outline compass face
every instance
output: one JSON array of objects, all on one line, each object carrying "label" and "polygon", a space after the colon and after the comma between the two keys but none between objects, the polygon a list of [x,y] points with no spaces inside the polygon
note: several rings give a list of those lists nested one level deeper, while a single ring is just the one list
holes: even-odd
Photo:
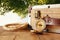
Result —
[{"label": "compass face", "polygon": [[45,29],[46,25],[44,20],[43,19],[39,19],[41,20],[37,21],[36,26],[36,30],[40,32],[41,32]]}]

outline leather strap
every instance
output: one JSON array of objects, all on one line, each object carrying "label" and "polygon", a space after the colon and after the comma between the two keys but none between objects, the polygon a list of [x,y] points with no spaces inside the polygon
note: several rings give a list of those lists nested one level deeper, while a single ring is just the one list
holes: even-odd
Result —
[{"label": "leather strap", "polygon": [[47,16],[43,18],[46,23],[46,25],[60,25],[60,19],[56,18],[52,18],[47,15]]}]

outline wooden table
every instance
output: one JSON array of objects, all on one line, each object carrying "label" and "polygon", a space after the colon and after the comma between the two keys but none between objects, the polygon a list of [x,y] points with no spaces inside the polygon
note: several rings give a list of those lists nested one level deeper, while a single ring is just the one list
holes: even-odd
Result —
[{"label": "wooden table", "polygon": [[32,33],[28,30],[23,30],[11,31],[6,31],[1,28],[3,27],[0,27],[0,40],[60,40],[60,34],[52,33],[48,33],[44,32],[43,34],[38,34]]}]

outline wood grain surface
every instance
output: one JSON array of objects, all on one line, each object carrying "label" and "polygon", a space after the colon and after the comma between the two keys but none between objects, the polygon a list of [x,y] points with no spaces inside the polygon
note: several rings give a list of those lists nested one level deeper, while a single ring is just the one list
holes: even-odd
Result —
[{"label": "wood grain surface", "polygon": [[7,31],[2,29],[4,28],[0,27],[0,40],[60,40],[60,34],[52,33],[43,32],[43,34],[40,34],[32,33],[28,30],[23,30],[11,31]]}]

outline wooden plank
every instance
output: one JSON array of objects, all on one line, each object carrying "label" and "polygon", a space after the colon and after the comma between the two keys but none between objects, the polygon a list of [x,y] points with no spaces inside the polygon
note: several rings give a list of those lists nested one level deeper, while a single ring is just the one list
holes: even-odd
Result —
[{"label": "wooden plank", "polygon": [[[23,30],[11,31],[6,31],[1,28],[0,28],[2,32],[2,33],[0,32],[1,33],[0,36],[0,40],[39,40],[38,34],[37,36],[35,33],[31,33],[29,30]],[[4,31],[2,31],[2,30],[3,30]]]},{"label": "wooden plank", "polygon": [[0,40],[14,40],[15,36],[0,36]]},{"label": "wooden plank", "polygon": [[60,34],[52,33],[45,33],[47,34],[39,35],[40,39],[41,40],[60,40]]},{"label": "wooden plank", "polygon": [[38,34],[37,36],[35,33],[34,33],[23,31],[25,32],[19,32],[21,33],[17,35],[16,40],[39,40]]},{"label": "wooden plank", "polygon": [[31,33],[29,30],[25,30],[13,31],[2,31],[1,29],[2,33],[0,32],[1,33],[0,36],[0,40],[60,40],[60,34],[52,33],[43,33],[42,35],[40,34]]}]

